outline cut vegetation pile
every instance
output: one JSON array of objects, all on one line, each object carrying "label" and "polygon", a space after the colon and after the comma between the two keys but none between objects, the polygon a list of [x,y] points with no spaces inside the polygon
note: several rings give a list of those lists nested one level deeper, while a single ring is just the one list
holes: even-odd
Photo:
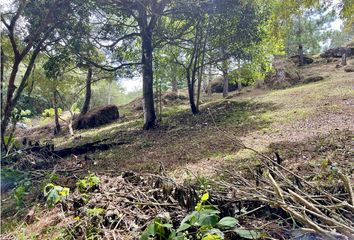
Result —
[{"label": "cut vegetation pile", "polygon": [[[71,173],[70,182],[76,181],[76,187],[72,184],[73,193],[68,194],[69,189],[57,199],[53,189],[66,189],[60,186],[49,184],[50,194],[44,193],[47,198],[47,207],[57,204],[52,213],[56,216],[55,221],[49,223],[47,218],[37,217],[34,209],[30,210],[26,218],[29,225],[23,230],[24,234],[42,239],[50,229],[52,235],[59,232],[67,238],[82,239],[148,239],[163,233],[165,237],[182,235],[196,240],[197,234],[205,236],[211,233],[223,236],[227,239],[260,239],[264,237],[276,239],[316,239],[320,240],[337,239],[354,239],[354,196],[350,179],[331,163],[325,164],[331,177],[328,182],[319,184],[315,179],[299,175],[282,165],[282,159],[278,156],[274,159],[248,148],[238,141],[234,144],[256,153],[260,164],[250,171],[232,171],[214,168],[225,180],[217,180],[193,178],[188,184],[178,184],[172,179],[165,176],[164,171],[160,174],[138,174],[131,172],[124,172],[121,176],[109,171],[102,175],[90,174],[80,180],[75,179],[74,175],[81,174],[75,171],[67,170],[61,172]],[[17,230],[2,237],[2,239],[14,239],[19,236]],[[226,226],[221,224],[219,219],[224,219]],[[206,215],[203,209],[209,209]],[[44,173],[38,171],[37,176]],[[199,218],[200,222],[192,220]]]},{"label": "cut vegetation pile", "polygon": [[[222,93],[223,91],[224,81],[223,83],[223,78],[224,77],[220,76],[211,81],[210,86],[212,93]],[[229,92],[236,91],[238,89],[238,85],[237,83],[229,82],[228,89]]]},{"label": "cut vegetation pile", "polygon": [[265,79],[264,82],[267,87],[273,89],[281,89],[289,87],[297,84],[300,83],[300,82],[302,78],[298,69],[293,61],[289,59],[279,58],[278,58],[273,61],[273,64],[275,71],[274,73],[270,73]]},{"label": "cut vegetation pile", "polygon": [[75,120],[74,124],[74,128],[79,129],[85,129],[97,127],[105,124],[110,123],[118,119],[119,117],[118,107],[114,105],[105,105],[107,106],[103,106],[97,107],[91,110],[84,115],[79,117]]}]

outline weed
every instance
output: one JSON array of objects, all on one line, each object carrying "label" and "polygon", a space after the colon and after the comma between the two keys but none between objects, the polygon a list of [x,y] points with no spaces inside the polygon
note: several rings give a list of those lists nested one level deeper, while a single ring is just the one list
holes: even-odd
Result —
[{"label": "weed", "polygon": [[70,191],[69,188],[64,187],[55,185],[53,184],[47,184],[44,188],[44,192],[43,190],[44,195],[47,199],[47,204],[49,208],[53,208],[58,202],[64,201],[69,194]]},{"label": "weed", "polygon": [[186,216],[181,222],[179,228],[174,229],[170,219],[169,214],[161,215],[157,216],[153,222],[145,229],[140,238],[142,240],[147,240],[153,237],[157,239],[182,240],[187,239],[216,240],[220,240],[224,239],[224,235],[223,230],[231,230],[241,237],[248,239],[258,239],[262,237],[261,232],[237,228],[238,220],[233,217],[225,217],[221,219],[219,217],[220,212],[216,208],[215,206],[206,204],[209,198],[209,193],[203,194],[194,211]]},{"label": "weed", "polygon": [[102,215],[100,214],[104,213],[105,209],[101,208],[89,208],[86,210],[88,215],[92,217],[95,216]]},{"label": "weed", "polygon": [[100,179],[95,174],[91,173],[83,179],[78,181],[77,182],[76,184],[80,193],[86,193],[90,191],[92,191],[98,187],[100,183]]}]

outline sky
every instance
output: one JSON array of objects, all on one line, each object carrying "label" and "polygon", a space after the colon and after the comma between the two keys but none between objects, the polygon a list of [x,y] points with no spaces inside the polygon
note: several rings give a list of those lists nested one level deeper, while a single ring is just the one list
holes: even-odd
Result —
[{"label": "sky", "polygon": [[137,91],[142,89],[142,77],[140,76],[132,78],[123,78],[119,79],[120,83],[124,89],[126,93]]}]

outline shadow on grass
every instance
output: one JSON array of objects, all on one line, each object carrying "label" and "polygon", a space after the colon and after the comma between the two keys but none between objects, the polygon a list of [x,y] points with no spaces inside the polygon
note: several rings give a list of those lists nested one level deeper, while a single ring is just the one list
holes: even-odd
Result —
[{"label": "shadow on grass", "polygon": [[[198,162],[202,159],[206,159],[216,155],[233,152],[239,150],[232,143],[228,143],[217,128],[233,135],[242,136],[251,132],[267,127],[272,123],[269,120],[263,119],[259,116],[265,112],[275,110],[275,105],[245,101],[226,101],[211,103],[202,107],[201,111],[198,115],[193,115],[187,110],[174,112],[170,110],[170,113],[164,120],[162,125],[157,129],[150,131],[143,131],[135,132],[134,139],[132,143],[128,145],[118,146],[105,151],[99,151],[92,154],[92,158],[98,163],[96,168],[101,169],[112,169],[142,171],[155,172],[159,170],[162,164],[167,170],[172,170],[179,167],[183,167],[185,164]],[[129,138],[129,133],[125,132],[124,136]]]}]

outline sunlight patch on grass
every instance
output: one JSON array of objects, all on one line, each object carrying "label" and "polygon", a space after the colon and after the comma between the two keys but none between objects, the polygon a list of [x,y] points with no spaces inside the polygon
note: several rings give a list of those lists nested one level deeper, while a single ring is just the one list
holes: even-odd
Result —
[{"label": "sunlight patch on grass", "polygon": [[162,116],[165,117],[173,116],[179,114],[188,110],[189,110],[189,105],[173,105],[175,106],[171,106],[163,108],[162,112]]},{"label": "sunlight patch on grass", "polygon": [[[141,126],[142,126],[142,121],[143,120],[139,119],[138,120],[134,120],[125,122],[117,122],[113,123],[97,128],[75,131],[76,136],[81,136],[79,142],[80,140],[80,144],[83,144],[84,142],[95,141],[103,139],[115,134],[116,133],[120,130],[128,130],[136,129]],[[61,137],[54,138],[53,141],[56,147],[68,146],[73,145],[75,141],[75,137],[69,136],[71,137],[65,136],[59,136]]]},{"label": "sunlight patch on grass", "polygon": [[294,108],[294,109],[274,111],[269,111],[260,115],[260,117],[266,121],[273,122],[273,123],[282,124],[291,123],[291,122],[300,120],[304,119],[310,115],[311,109],[307,108]]}]

